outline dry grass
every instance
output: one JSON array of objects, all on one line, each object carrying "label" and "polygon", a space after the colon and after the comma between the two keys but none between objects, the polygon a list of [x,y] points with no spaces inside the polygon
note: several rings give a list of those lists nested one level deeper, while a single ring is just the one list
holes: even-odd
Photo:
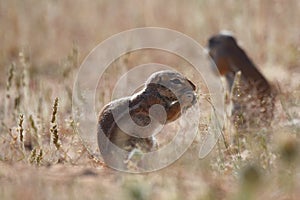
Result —
[{"label": "dry grass", "polygon": [[[132,0],[124,2],[116,1],[58,1],[12,0],[0,2],[0,36],[1,40],[0,61],[0,121],[0,199],[128,199],[290,199],[299,199],[300,195],[299,135],[300,131],[300,84],[299,80],[300,70],[300,4],[299,0],[232,1],[203,0],[181,1],[148,1]],[[272,126],[243,132],[244,137],[237,143],[226,148],[221,140],[208,157],[202,160],[198,159],[198,142],[194,143],[182,158],[169,167],[153,173],[136,175],[122,173],[107,168],[102,162],[90,155],[80,141],[74,130],[77,125],[72,118],[71,109],[73,83],[80,63],[92,48],[108,37],[123,30],[145,26],[155,26],[171,28],[182,32],[192,37],[204,46],[208,37],[222,29],[231,29],[263,73],[280,89]],[[107,91],[99,91],[99,108],[109,100],[111,88],[115,83],[113,79],[109,79]],[[131,64],[147,61],[147,57],[131,56]],[[114,67],[111,72],[120,75],[126,68]],[[231,130],[227,129],[225,138],[230,142]]]}]

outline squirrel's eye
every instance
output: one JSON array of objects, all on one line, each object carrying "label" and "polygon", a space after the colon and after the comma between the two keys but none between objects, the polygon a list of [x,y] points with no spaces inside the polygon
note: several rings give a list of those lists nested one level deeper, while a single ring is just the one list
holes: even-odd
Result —
[{"label": "squirrel's eye", "polygon": [[182,82],[178,79],[172,79],[171,82],[175,84],[182,84]]}]

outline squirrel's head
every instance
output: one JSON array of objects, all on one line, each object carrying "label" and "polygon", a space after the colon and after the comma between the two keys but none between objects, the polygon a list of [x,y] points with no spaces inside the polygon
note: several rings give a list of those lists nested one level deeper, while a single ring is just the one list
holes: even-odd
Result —
[{"label": "squirrel's head", "polygon": [[190,107],[196,103],[196,86],[189,80],[181,74],[177,72],[169,70],[164,70],[166,71],[160,71],[153,74],[149,77],[146,83],[146,88],[153,88],[157,91],[159,96],[163,98],[166,103],[171,104],[176,102],[180,103],[180,104],[182,108],[186,108]]},{"label": "squirrel's head", "polygon": [[212,59],[216,65],[221,75],[225,75],[232,70],[230,66],[230,63],[232,63],[231,56],[240,49],[237,43],[235,38],[230,34],[220,32],[222,33],[220,33],[209,38],[207,46],[209,55]]},{"label": "squirrel's head", "polygon": [[238,45],[237,44],[236,39],[230,34],[228,33],[224,33],[222,32],[209,38],[208,43],[209,52],[214,51],[220,48],[231,48]]}]

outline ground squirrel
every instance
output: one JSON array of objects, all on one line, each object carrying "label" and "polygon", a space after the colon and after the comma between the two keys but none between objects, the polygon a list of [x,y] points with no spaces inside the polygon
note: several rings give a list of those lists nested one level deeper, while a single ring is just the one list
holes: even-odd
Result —
[{"label": "ground squirrel", "polygon": [[[99,148],[104,159],[109,164],[118,162],[118,165],[122,167],[126,157],[116,158],[115,151],[112,146],[116,145],[117,147],[129,152],[137,148],[143,152],[147,152],[155,150],[157,146],[155,139],[153,135],[158,127],[173,121],[179,118],[183,112],[192,106],[196,103],[196,93],[195,95],[196,86],[189,80],[179,73],[173,71],[168,70],[157,72],[151,75],[146,82],[144,87],[141,91],[136,93],[131,96],[115,100],[106,105],[100,113],[98,121],[98,142]],[[153,108],[153,105],[159,105],[160,107]],[[163,108],[164,112],[158,108]],[[148,126],[147,130],[143,128]],[[111,141],[114,145],[109,144]]]},{"label": "ground squirrel", "polygon": [[230,91],[234,90],[234,81],[236,73],[239,71],[241,72],[241,79],[239,83],[239,92],[238,97],[232,97],[233,108],[232,111],[232,117],[235,124],[238,128],[242,128],[261,125],[268,125],[273,117],[274,101],[275,92],[265,77],[261,74],[252,61],[247,55],[244,50],[239,47],[234,37],[228,34],[221,33],[211,37],[208,42],[209,54],[216,65],[221,75],[225,76]]}]

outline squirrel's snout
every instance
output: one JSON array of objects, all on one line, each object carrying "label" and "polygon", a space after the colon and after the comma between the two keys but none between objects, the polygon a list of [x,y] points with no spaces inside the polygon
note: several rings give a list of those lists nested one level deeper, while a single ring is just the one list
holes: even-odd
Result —
[{"label": "squirrel's snout", "polygon": [[193,91],[189,91],[187,92],[182,96],[181,100],[181,104],[185,105],[183,106],[189,106],[187,107],[194,105],[197,101],[197,97],[195,92]]}]

